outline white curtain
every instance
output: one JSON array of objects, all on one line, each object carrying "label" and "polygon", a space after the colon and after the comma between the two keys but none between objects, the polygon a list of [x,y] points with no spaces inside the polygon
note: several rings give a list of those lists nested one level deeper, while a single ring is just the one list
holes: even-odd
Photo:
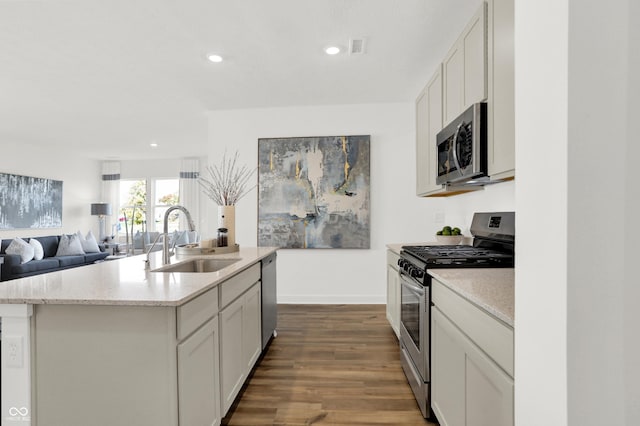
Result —
[{"label": "white curtain", "polygon": [[116,161],[104,161],[102,164],[102,198],[103,202],[110,203],[112,207],[112,216],[105,217],[105,230],[107,235],[112,235],[113,230],[112,226],[119,223],[120,209],[119,191],[120,175],[120,162]]},{"label": "white curtain", "polygon": [[[200,200],[200,187],[197,180],[198,180],[200,169],[200,158],[183,158],[181,161],[180,170],[179,189],[180,205],[184,206],[189,211],[196,226],[199,224]],[[184,230],[188,229],[188,224],[184,215],[179,215],[180,219],[180,229]],[[197,227],[195,231],[200,231]]]}]

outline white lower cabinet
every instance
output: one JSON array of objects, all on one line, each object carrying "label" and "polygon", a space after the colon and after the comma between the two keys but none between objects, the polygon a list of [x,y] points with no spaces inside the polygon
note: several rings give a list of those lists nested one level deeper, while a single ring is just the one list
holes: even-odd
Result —
[{"label": "white lower cabinet", "polygon": [[400,309],[401,302],[400,299],[400,280],[397,261],[401,258],[395,253],[388,249],[387,254],[387,293],[386,316],[393,330],[399,339]]},{"label": "white lower cabinet", "polygon": [[211,426],[220,424],[219,372],[218,318],[216,317],[209,321],[191,336],[178,345],[177,353],[178,361],[178,389],[179,425],[194,425]]},{"label": "white lower cabinet", "polygon": [[[479,309],[448,290],[439,289],[440,284],[434,279],[434,305],[431,312],[432,348],[431,368],[432,374],[431,405],[441,426],[514,426],[514,411],[513,407],[514,387],[513,378],[474,341],[468,336],[476,334],[476,329],[470,329],[468,334],[464,322],[469,320],[471,324],[489,324],[482,320],[478,321],[471,318],[478,314],[473,309]],[[452,317],[456,318],[461,315],[462,328],[447,315],[447,310],[450,306],[454,308]],[[443,306],[443,311],[438,305],[438,292],[447,291]],[[503,332],[504,324],[494,321],[499,333]],[[472,316],[466,316],[465,311],[467,307],[472,309]],[[489,327],[488,336],[493,333]],[[461,304],[467,303],[468,307]]]},{"label": "white lower cabinet", "polygon": [[220,363],[222,416],[226,415],[258,358],[261,352],[261,307],[260,284],[258,280],[252,287],[223,309],[220,313]]}]

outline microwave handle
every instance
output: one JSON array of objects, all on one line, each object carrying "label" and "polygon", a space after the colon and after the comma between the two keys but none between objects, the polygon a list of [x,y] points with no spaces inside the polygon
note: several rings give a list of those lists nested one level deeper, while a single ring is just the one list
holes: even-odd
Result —
[{"label": "microwave handle", "polygon": [[462,172],[458,158],[458,136],[463,125],[464,125],[464,121],[461,121],[459,125],[457,126],[456,131],[454,135],[453,142],[453,157],[454,163],[457,169],[461,176],[463,176],[463,172]]}]

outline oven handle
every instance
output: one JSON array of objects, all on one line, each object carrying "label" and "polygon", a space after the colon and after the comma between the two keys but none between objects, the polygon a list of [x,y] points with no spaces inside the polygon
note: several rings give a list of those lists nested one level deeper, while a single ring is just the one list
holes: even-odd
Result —
[{"label": "oven handle", "polygon": [[417,292],[418,292],[421,297],[424,296],[425,292],[425,288],[422,286],[413,282],[413,280],[404,278],[406,275],[402,273],[401,274],[400,273],[401,277],[402,284]]}]

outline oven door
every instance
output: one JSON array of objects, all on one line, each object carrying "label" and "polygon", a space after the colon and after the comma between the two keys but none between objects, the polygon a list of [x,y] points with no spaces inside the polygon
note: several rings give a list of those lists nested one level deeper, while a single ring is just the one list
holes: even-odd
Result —
[{"label": "oven door", "polygon": [[429,304],[427,299],[429,298],[428,287],[423,286],[405,274],[401,272],[401,311],[400,338],[412,362],[424,382],[429,381],[428,355],[429,351],[429,333],[428,314]]}]

